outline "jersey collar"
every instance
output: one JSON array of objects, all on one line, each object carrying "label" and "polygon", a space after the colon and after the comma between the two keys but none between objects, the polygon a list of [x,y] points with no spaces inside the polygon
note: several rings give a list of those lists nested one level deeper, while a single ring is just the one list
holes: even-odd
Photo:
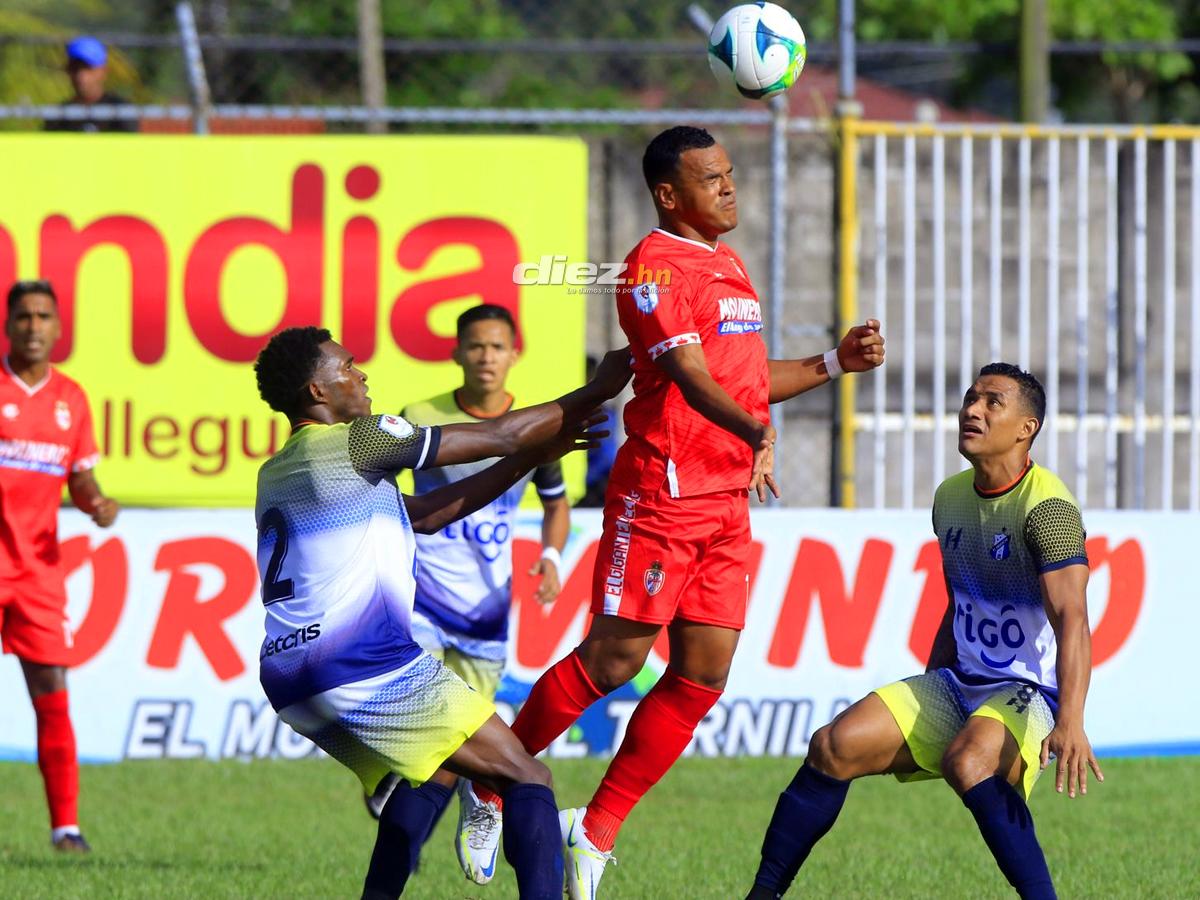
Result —
[{"label": "jersey collar", "polygon": [[715,253],[719,242],[713,246],[708,245],[707,243],[690,239],[674,234],[659,227],[656,227],[651,230],[674,240],[686,243],[703,249],[711,253]]},{"label": "jersey collar", "polygon": [[39,382],[31,387],[14,372],[9,363],[6,353],[2,360],[4,369],[14,383],[24,391],[26,395],[32,397],[48,384],[53,374],[53,367],[48,368],[46,376]]},{"label": "jersey collar", "polygon": [[1025,466],[1016,479],[1007,485],[996,489],[986,490],[980,488],[972,482],[973,488],[978,496],[984,499],[996,499],[1010,492],[1020,484],[1033,467],[1033,463],[1032,458],[1027,457]]}]

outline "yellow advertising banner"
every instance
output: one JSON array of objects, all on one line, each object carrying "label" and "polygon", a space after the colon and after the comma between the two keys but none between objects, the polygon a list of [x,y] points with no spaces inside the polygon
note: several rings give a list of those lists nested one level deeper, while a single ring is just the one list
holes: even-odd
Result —
[{"label": "yellow advertising banner", "polygon": [[[252,362],[269,335],[283,327],[316,324],[329,328],[369,376],[375,412],[389,412],[461,384],[461,372],[450,359],[456,315],[482,301],[506,306],[518,321],[522,355],[507,384],[520,406],[540,402],[583,383],[585,298],[562,287],[513,276],[546,256],[586,260],[586,146],[578,139],[539,137],[211,137],[50,135],[0,137],[0,283],[35,277],[51,279],[58,294],[63,333],[52,359],[88,391],[103,461],[97,475],[106,492],[130,505],[253,505],[256,469],[288,436],[287,422],[269,411],[257,394]],[[568,484],[581,490],[584,460],[577,454],[568,460]]]}]

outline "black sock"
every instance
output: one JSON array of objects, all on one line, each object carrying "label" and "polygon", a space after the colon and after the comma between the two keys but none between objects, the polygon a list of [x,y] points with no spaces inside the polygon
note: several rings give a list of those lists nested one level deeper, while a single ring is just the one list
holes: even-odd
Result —
[{"label": "black sock", "polygon": [[424,836],[421,841],[421,847],[427,842],[439,823],[449,804],[455,792],[454,788],[448,788],[444,795],[440,795],[435,799],[437,806]]},{"label": "black sock", "polygon": [[972,812],[983,837],[1006,878],[1024,900],[1053,900],[1056,896],[1044,856],[1037,839],[1031,814],[1023,798],[1004,778],[994,776],[976,785],[962,795],[963,804]]},{"label": "black sock", "polygon": [[413,788],[403,780],[397,786],[385,805],[380,817],[377,836],[363,890],[363,900],[392,900],[400,896],[410,875],[415,869],[420,849],[439,806],[445,806],[452,792],[450,788],[430,781],[418,788]]},{"label": "black sock", "polygon": [[552,790],[545,785],[525,783],[512,786],[503,796],[503,844],[505,857],[515,871],[521,900],[561,900],[563,892],[563,868],[562,839],[556,802]]},{"label": "black sock", "polygon": [[763,842],[762,857],[755,882],[757,886],[781,895],[786,891],[816,842],[830,830],[843,806],[850,783],[824,774],[809,766],[806,762],[798,771],[790,784],[780,796]]}]

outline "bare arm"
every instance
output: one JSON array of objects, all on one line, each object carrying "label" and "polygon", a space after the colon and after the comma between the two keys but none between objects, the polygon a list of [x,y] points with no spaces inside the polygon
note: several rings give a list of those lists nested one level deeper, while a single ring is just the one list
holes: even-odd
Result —
[{"label": "bare arm", "polygon": [[1091,767],[1097,778],[1103,782],[1103,777],[1083,727],[1085,700],[1090,680],[1091,664],[1091,642],[1086,603],[1086,589],[1089,573],[1087,564],[1074,564],[1043,573],[1040,578],[1045,609],[1057,641],[1057,677],[1059,692],[1059,709],[1055,726],[1042,745],[1041,764],[1044,769],[1051,752],[1057,756],[1056,790],[1061,793],[1066,779],[1068,796],[1074,798],[1077,791],[1087,794],[1087,766]]},{"label": "bare arm", "polygon": [[776,496],[780,495],[773,477],[773,446],[776,433],[770,424],[760,422],[739,406],[733,399],[712,377],[708,369],[702,348],[699,344],[688,344],[673,349],[659,356],[656,362],[676,385],[688,404],[707,419],[743,440],[754,452],[754,464],[749,490],[757,490],[760,500],[765,500],[768,487]]},{"label": "bare arm", "polygon": [[[823,354],[795,360],[769,360],[770,385],[769,402],[773,404],[787,400],[830,381]],[[864,324],[850,329],[840,343],[836,351],[839,364],[845,372],[864,372],[882,365],[884,360],[884,341],[878,320],[868,319]]]},{"label": "bare arm", "polygon": [[581,420],[603,403],[617,395],[628,381],[630,376],[628,347],[605,354],[591,381],[583,387],[550,402],[511,412],[492,420],[478,423],[441,426],[440,441],[435,459],[427,467],[447,465],[516,454],[544,443]]},{"label": "bare arm", "polygon": [[947,599],[947,605],[943,618],[935,635],[926,669],[927,672],[940,668],[945,668],[954,665],[957,660],[957,646],[953,630],[955,608],[954,595],[948,578],[943,574]]},{"label": "bare arm", "polygon": [[502,459],[481,472],[419,496],[405,496],[404,501],[414,531],[425,534],[431,534],[483,507],[510,488],[532,469],[574,450],[587,450],[606,436],[607,432],[588,432],[587,428],[604,420],[599,417],[590,417],[558,434],[543,444]]},{"label": "bare arm", "polygon": [[96,524],[102,527],[109,527],[115,520],[120,508],[118,502],[103,495],[92,470],[73,472],[68,476],[67,487],[73,503],[79,510],[90,516]]},{"label": "bare arm", "polygon": [[[543,548],[551,548],[559,554],[565,547],[570,527],[570,506],[565,495],[551,498],[542,498],[543,514],[541,534]],[[561,591],[561,575],[557,562],[543,557],[536,561],[529,574],[542,577],[535,594],[535,599],[543,604],[552,602]]]}]

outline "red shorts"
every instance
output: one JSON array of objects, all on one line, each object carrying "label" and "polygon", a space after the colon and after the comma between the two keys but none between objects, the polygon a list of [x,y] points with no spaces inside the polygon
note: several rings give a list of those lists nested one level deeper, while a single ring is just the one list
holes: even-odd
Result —
[{"label": "red shorts", "polygon": [[0,580],[0,636],[4,652],[13,654],[24,660],[47,665],[67,665],[73,640],[66,612],[66,591],[61,578],[31,578],[13,582]]},{"label": "red shorts", "polygon": [[672,499],[665,489],[654,493],[631,491],[623,492],[613,489],[607,499],[594,576],[591,612],[654,624],[666,624],[678,619],[741,630],[744,626],[750,579],[748,560],[751,547],[748,494],[743,489]]}]

